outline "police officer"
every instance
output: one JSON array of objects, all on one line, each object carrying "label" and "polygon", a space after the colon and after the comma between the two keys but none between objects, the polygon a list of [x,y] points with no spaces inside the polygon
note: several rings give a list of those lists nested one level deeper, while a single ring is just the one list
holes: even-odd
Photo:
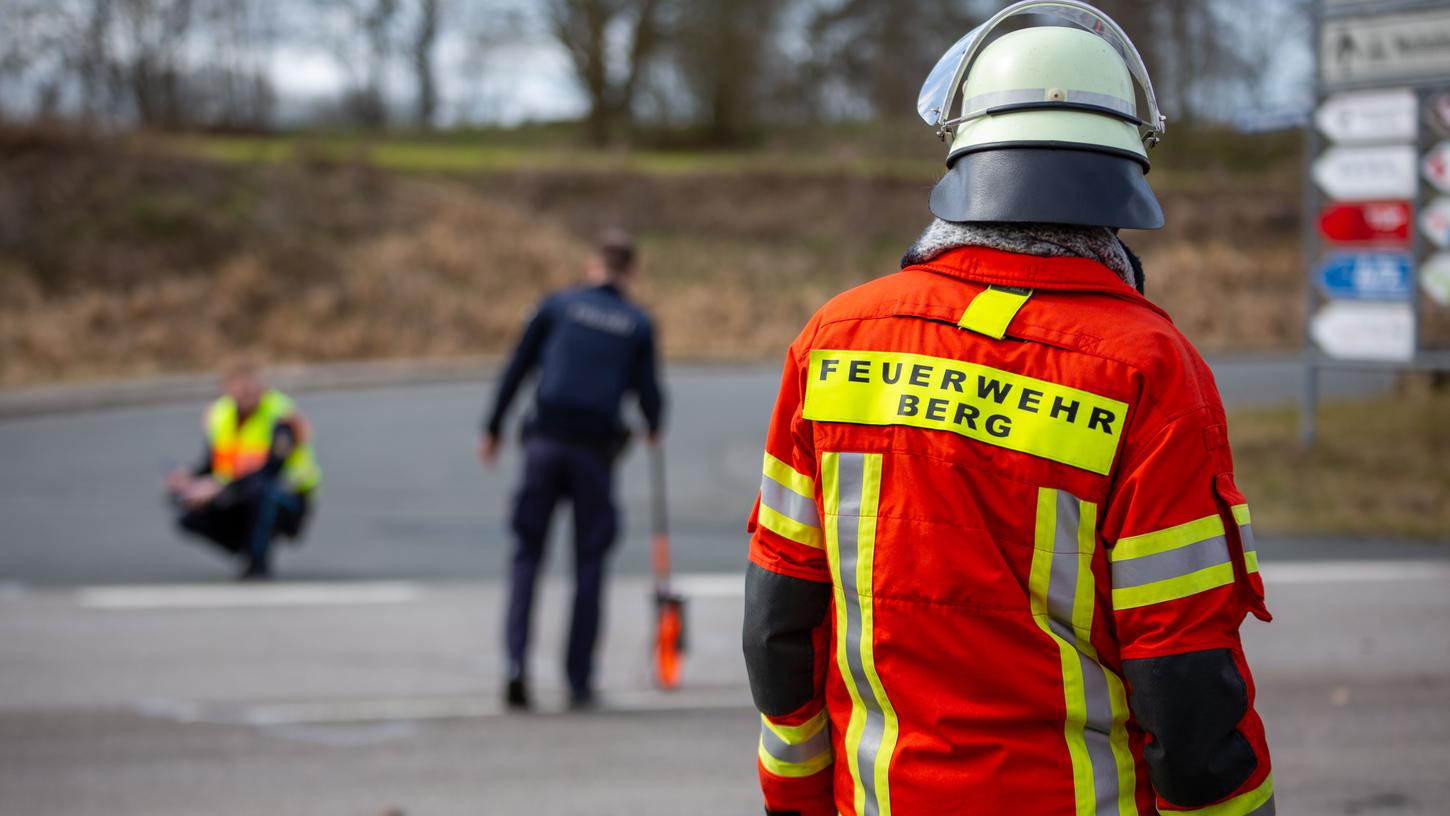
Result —
[{"label": "police officer", "polygon": [[921,93],[921,113],[951,143],[947,173],[929,197],[934,220],[903,260],[901,270],[844,293],[820,309],[791,346],[766,441],[745,589],[744,649],[754,699],[763,719],[756,758],[767,812],[803,816],[1212,813],[1221,816],[1273,816],[1274,788],[1266,739],[1238,630],[1247,613],[1268,620],[1248,504],[1236,486],[1221,400],[1207,366],[1166,315],[1142,295],[1143,273],[1115,229],[1158,228],[1164,217],[1144,174],[1163,125],[1139,54],[1114,22],[1084,2],[1030,0],[1009,6],[949,50]]},{"label": "police officer", "polygon": [[201,461],[189,472],[177,470],[167,476],[167,491],[180,510],[176,521],[182,530],[208,540],[243,563],[242,580],[264,579],[271,575],[271,550],[274,539],[282,535],[295,539],[301,535],[322,476],[312,450],[310,426],[290,398],[264,384],[256,361],[242,355],[228,362],[222,370],[222,395],[209,406],[203,421],[207,437]]},{"label": "police officer", "polygon": [[479,455],[487,467],[496,463],[506,411],[526,377],[537,368],[538,382],[533,408],[523,426],[524,470],[511,521],[516,539],[506,626],[508,665],[507,705],[521,709],[530,706],[526,661],[534,593],[552,515],[560,499],[571,502],[574,522],[575,590],[566,657],[571,706],[586,707],[594,702],[593,659],[598,634],[605,561],[617,535],[618,517],[612,490],[613,464],[630,435],[619,417],[624,394],[634,393],[647,424],[649,443],[658,443],[664,403],[658,381],[654,330],[649,316],[627,296],[638,275],[635,245],[626,234],[612,230],[601,237],[585,269],[588,284],[550,295],[540,303],[499,382],[493,409],[486,419]]}]

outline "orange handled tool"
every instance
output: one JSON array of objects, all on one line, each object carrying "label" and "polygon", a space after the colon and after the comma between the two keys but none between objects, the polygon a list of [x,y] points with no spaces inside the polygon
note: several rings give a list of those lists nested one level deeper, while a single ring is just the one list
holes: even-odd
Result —
[{"label": "orange handled tool", "polygon": [[684,598],[671,590],[671,576],[670,543],[667,526],[666,486],[662,445],[656,444],[649,447],[651,478],[653,574],[656,623],[654,650],[654,672],[656,681],[662,689],[672,690],[678,687],[682,671],[685,646]]}]

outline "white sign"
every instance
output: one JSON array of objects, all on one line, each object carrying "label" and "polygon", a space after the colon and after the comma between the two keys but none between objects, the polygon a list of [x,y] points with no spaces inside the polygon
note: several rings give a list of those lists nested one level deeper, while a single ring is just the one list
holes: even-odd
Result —
[{"label": "white sign", "polygon": [[1444,7],[1416,12],[1369,17],[1333,18],[1325,20],[1320,32],[1319,59],[1321,81],[1330,86],[1369,81],[1415,81],[1450,76],[1450,9]]},{"label": "white sign", "polygon": [[1340,200],[1397,199],[1413,198],[1417,188],[1415,147],[1407,144],[1375,147],[1333,147],[1314,160],[1311,171],[1314,180],[1330,198]]},{"label": "white sign", "polygon": [[1445,193],[1450,193],[1450,141],[1441,141],[1433,147],[1426,153],[1421,162],[1421,170],[1425,178],[1439,190]]},{"label": "white sign", "polygon": [[1415,343],[1415,320],[1410,304],[1334,301],[1312,317],[1310,333],[1315,343],[1329,356],[1344,359],[1392,361],[1407,360],[1413,358]]},{"label": "white sign", "polygon": [[1441,306],[1450,306],[1450,253],[1441,252],[1433,256],[1422,265],[1420,272],[1420,281],[1422,289]]},{"label": "white sign", "polygon": [[1441,197],[1435,199],[1422,209],[1419,219],[1419,227],[1423,235],[1436,246],[1443,248],[1450,248],[1450,198]]},{"label": "white sign", "polygon": [[1406,88],[1396,88],[1387,90],[1344,92],[1328,96],[1316,111],[1314,119],[1319,130],[1334,143],[1355,144],[1378,142],[1414,142],[1417,132],[1417,100],[1413,90]]}]

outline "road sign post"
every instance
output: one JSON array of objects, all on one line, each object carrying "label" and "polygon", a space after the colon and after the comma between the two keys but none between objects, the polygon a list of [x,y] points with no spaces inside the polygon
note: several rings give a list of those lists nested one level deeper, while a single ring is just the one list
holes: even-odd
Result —
[{"label": "road sign post", "polygon": [[1419,335],[1421,310],[1450,305],[1450,46],[1450,0],[1318,0],[1312,4],[1316,110],[1306,134],[1304,197],[1304,253],[1311,286],[1306,287],[1305,368],[1301,407],[1301,440],[1306,447],[1314,442],[1320,369],[1365,366],[1401,369],[1450,369],[1450,350],[1427,348]]}]

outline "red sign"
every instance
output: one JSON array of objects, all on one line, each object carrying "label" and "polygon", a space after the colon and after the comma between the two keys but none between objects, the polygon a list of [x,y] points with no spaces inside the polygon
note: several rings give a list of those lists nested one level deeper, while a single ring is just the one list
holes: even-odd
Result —
[{"label": "red sign", "polygon": [[1383,242],[1406,243],[1410,239],[1411,205],[1409,201],[1393,200],[1333,204],[1322,211],[1319,220],[1320,232],[1331,241],[1350,243]]}]

